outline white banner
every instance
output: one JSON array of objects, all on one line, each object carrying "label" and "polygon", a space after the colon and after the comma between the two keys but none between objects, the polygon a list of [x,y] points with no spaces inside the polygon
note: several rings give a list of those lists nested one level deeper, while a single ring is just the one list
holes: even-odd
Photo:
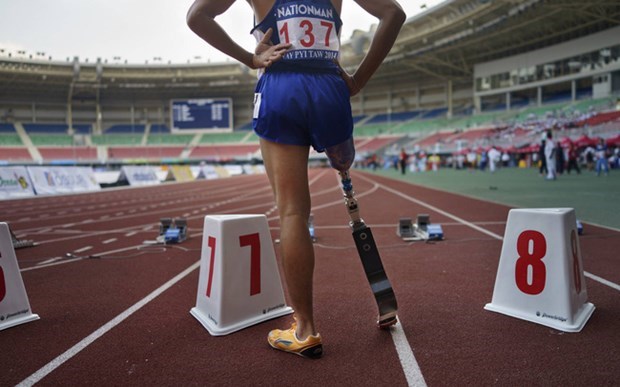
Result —
[{"label": "white banner", "polygon": [[0,169],[0,199],[3,199],[19,197],[27,197],[34,196],[35,194],[32,183],[25,166],[2,166]]},{"label": "white banner", "polygon": [[243,168],[241,165],[225,165],[224,167],[228,172],[229,175],[232,176],[242,175],[244,173]]},{"label": "white banner", "polygon": [[154,167],[148,166],[123,166],[119,177],[119,181],[128,180],[129,185],[133,186],[154,185],[160,183],[160,179]]},{"label": "white banner", "polygon": [[205,165],[201,167],[200,171],[197,176],[196,179],[205,179],[209,180],[214,179],[218,179],[219,177],[218,173],[213,165]]},{"label": "white banner", "polygon": [[29,166],[27,169],[37,195],[57,194],[96,191],[101,189],[95,178],[94,173],[91,167],[72,167],[50,166]]}]

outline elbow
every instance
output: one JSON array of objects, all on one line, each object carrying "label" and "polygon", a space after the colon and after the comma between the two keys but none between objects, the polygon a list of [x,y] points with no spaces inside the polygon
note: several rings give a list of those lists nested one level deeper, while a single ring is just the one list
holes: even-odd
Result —
[{"label": "elbow", "polygon": [[186,16],[186,24],[192,31],[196,32],[201,29],[205,22],[210,19],[212,20],[215,17],[208,10],[201,6],[200,2],[196,1],[189,9]]},{"label": "elbow", "polygon": [[200,11],[194,4],[188,11],[186,17],[186,23],[189,28],[193,31],[196,31],[198,27],[200,19]]},{"label": "elbow", "polygon": [[394,11],[393,12],[393,22],[398,25],[402,26],[406,20],[406,15],[405,13],[400,6],[396,6]]},{"label": "elbow", "polygon": [[406,19],[406,15],[401,6],[393,1],[390,5],[382,9],[379,14],[374,15],[379,18],[382,24],[384,23],[392,29],[400,29],[404,23]]}]

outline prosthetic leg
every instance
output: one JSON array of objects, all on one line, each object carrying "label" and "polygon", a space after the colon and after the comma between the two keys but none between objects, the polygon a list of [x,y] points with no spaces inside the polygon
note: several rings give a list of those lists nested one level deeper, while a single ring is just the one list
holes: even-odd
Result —
[{"label": "prosthetic leg", "polygon": [[352,136],[346,141],[326,149],[326,153],[332,167],[338,171],[341,180],[345,203],[351,220],[349,223],[352,233],[363,267],[379,309],[379,315],[377,323],[380,328],[387,328],[397,322],[397,301],[390,282],[386,274],[371,231],[360,217],[357,201],[354,196],[349,170],[354,160],[355,152]]},{"label": "prosthetic leg", "polygon": [[377,323],[380,328],[387,328],[397,322],[397,301],[390,282],[386,274],[370,228],[364,222],[360,217],[358,204],[355,198],[350,176],[348,170],[338,171],[341,179],[345,203],[351,220],[349,224],[352,230],[352,234],[363,266],[372,291],[378,306],[379,311],[379,315]]}]

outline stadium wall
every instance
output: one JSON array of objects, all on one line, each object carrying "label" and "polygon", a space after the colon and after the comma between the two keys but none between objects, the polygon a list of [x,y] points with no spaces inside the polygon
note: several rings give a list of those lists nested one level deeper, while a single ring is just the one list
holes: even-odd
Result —
[{"label": "stadium wall", "polygon": [[613,86],[613,79],[617,79],[620,73],[620,26],[601,32],[542,49],[534,50],[527,53],[475,65],[473,83],[475,111],[484,110],[485,106],[502,105],[506,110],[510,109],[515,99],[526,97],[539,106],[543,103],[545,98],[562,98],[574,101],[582,95],[597,98],[604,98],[620,90],[617,86]]}]

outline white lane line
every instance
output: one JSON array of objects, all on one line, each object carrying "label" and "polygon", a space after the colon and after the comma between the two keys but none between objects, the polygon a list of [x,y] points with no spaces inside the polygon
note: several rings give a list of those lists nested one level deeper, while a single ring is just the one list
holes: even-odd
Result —
[{"label": "white lane line", "polygon": [[127,237],[129,237],[134,235],[138,233],[137,231],[131,231],[133,232],[129,232],[124,235]]},{"label": "white lane line", "polygon": [[[447,212],[420,200],[414,198],[408,195],[402,193],[396,190],[386,186],[380,187],[388,191],[409,201],[413,202],[454,220],[478,231],[488,235],[499,240],[503,240],[503,237],[499,235],[480,227],[473,223]],[[371,181],[372,182],[376,184],[377,182]]]},{"label": "white lane line", "polygon": [[102,244],[107,244],[117,241],[117,238],[112,238],[110,239],[109,239],[102,241]]},{"label": "white lane line", "polygon": [[601,283],[617,290],[620,291],[620,285],[614,283],[610,281],[595,275],[588,272],[584,272],[585,276],[590,278]]},{"label": "white lane line", "polygon": [[[410,344],[399,321],[398,321],[396,325],[390,330],[393,342],[398,355],[401,366],[407,380],[408,385],[414,387],[426,387],[425,381],[414,354]],[[356,195],[357,199],[366,195],[368,195],[378,190],[379,184],[366,178],[366,181],[373,183],[373,188],[359,195]],[[332,203],[328,203],[318,207],[323,208],[334,204]],[[339,183],[340,181],[339,176],[337,176]]]},{"label": "white lane line", "polygon": [[[418,365],[410,345],[405,335],[398,334],[398,330],[392,332],[392,337],[405,375],[410,386],[425,386],[424,378]],[[503,240],[503,237],[487,230],[452,214],[442,210],[436,207],[386,186],[382,184],[381,188],[398,196],[434,211],[476,230],[499,240]],[[595,280],[604,280],[599,282],[620,290],[620,286],[612,283],[599,277],[594,276],[587,272],[583,274]],[[377,182],[364,176],[358,176],[365,180],[376,185]]]},{"label": "white lane line", "polygon": [[61,259],[63,259],[63,257],[55,257],[44,261],[37,263],[37,267],[39,265],[44,265],[55,262]]},{"label": "white lane line", "polygon": [[[488,235],[501,241],[503,241],[503,237],[487,230],[474,224],[436,207],[391,188],[384,185],[381,188],[396,195],[432,210],[476,230]],[[584,271],[584,275],[592,279],[593,280],[617,290],[620,290],[620,285],[614,283],[601,277],[597,276],[586,271]],[[377,182],[361,175],[363,179],[376,184]]]},{"label": "white lane line", "polygon": [[77,261],[82,260],[85,258],[79,257],[75,258],[66,260],[58,261],[46,264],[40,264],[36,266],[25,268],[20,269],[20,272],[24,272],[34,270],[60,265]]},{"label": "white lane line", "polygon": [[59,356],[21,382],[16,386],[32,386],[66,362],[71,359],[84,349],[143,307],[184,278],[197,268],[199,267],[201,261],[197,261],[182,272],[167,282],[138,302],[95,331]]},{"label": "white lane line", "polygon": [[409,386],[419,387],[423,387],[427,386],[421,371],[400,322],[396,322],[398,323],[390,330],[394,344]]},{"label": "white lane line", "polygon": [[[88,258],[84,257],[76,257],[76,258],[53,262],[45,264],[40,263],[36,266],[25,268],[20,269],[20,272],[22,272],[40,269],[52,266],[55,266],[64,264],[74,262]],[[95,254],[95,255],[100,257],[117,253],[136,249],[138,250],[142,247],[146,246],[143,244],[139,244],[118,249],[114,250],[111,250]],[[197,237],[203,234],[194,234],[189,237]]]},{"label": "white lane line", "polygon": [[74,249],[74,253],[81,253],[92,249],[94,247],[92,246],[85,246],[85,247],[75,250]]}]

